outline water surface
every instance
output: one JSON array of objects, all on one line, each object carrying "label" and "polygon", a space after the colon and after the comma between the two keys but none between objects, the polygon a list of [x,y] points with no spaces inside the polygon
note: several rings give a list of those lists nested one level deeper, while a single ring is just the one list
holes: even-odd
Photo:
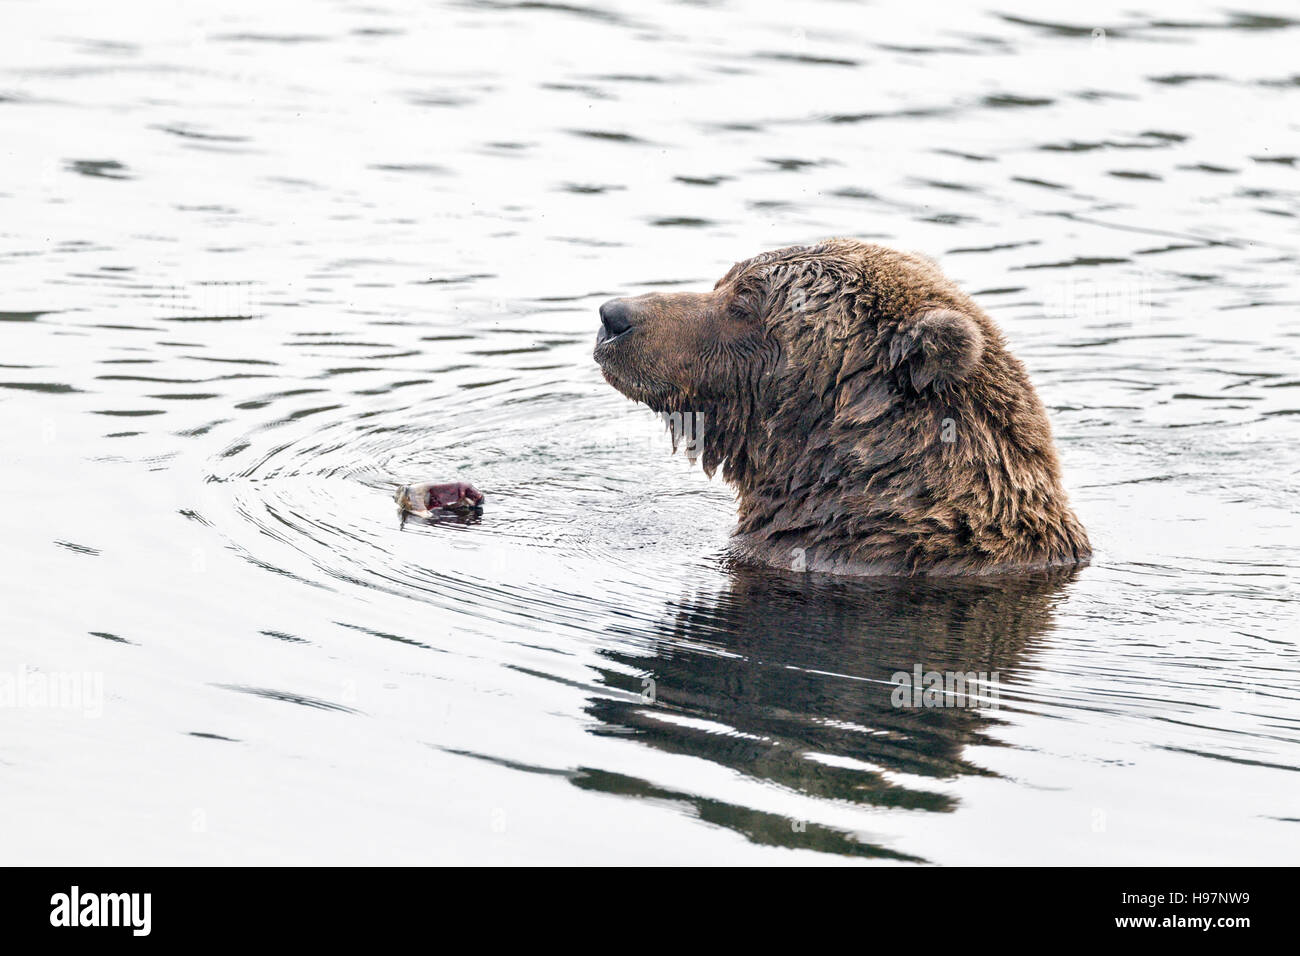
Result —
[{"label": "water surface", "polygon": [[[1300,125],[1295,12],[1283,3],[1233,10],[1193,2],[1156,16],[1117,5],[955,4],[940,16],[915,4],[407,3],[184,4],[9,4],[0,36],[0,469],[4,627],[0,666],[10,685],[65,678],[102,683],[103,700],[0,708],[0,845],[18,863],[507,862],[1282,863],[1300,851],[1300,658],[1297,654]],[[673,454],[661,424],[604,385],[590,355],[601,300],[658,289],[706,289],[738,258],[839,234],[931,254],[999,320],[1049,406],[1073,500],[1098,553],[1080,574],[985,582],[847,581],[733,570],[722,559],[735,508],[729,490]],[[481,520],[398,524],[390,495],[398,481],[470,479],[490,497]],[[892,675],[922,668],[998,673],[997,699],[976,707],[896,708]]]}]

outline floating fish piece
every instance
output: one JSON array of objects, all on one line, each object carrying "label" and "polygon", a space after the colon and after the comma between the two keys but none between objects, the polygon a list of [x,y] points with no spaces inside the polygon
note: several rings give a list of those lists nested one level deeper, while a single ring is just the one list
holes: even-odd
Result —
[{"label": "floating fish piece", "polygon": [[458,511],[481,510],[485,499],[484,495],[468,483],[461,482],[441,483],[426,482],[400,486],[395,493],[395,500],[403,514],[426,518],[433,517],[438,511]]}]

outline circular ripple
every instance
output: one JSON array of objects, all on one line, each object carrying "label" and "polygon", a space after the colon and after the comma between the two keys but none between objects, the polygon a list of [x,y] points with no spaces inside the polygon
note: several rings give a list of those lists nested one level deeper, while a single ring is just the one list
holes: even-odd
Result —
[{"label": "circular ripple", "polygon": [[[720,482],[710,483],[682,457],[672,455],[669,439],[655,417],[598,385],[515,381],[455,392],[403,390],[400,403],[389,396],[291,422],[280,421],[249,431],[208,464],[208,481],[219,484],[231,505],[205,517],[249,560],[302,581],[375,589],[444,607],[475,619],[572,625],[584,630],[603,630],[611,614],[627,629],[625,606],[658,606],[644,595],[676,592],[692,567],[716,568],[734,517],[731,495]],[[482,516],[400,520],[391,495],[399,484],[425,480],[470,480],[488,496]]]}]

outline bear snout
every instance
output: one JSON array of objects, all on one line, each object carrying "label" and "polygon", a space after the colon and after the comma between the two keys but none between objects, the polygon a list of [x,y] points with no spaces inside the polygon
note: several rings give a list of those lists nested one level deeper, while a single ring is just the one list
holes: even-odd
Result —
[{"label": "bear snout", "polygon": [[615,298],[604,303],[599,310],[603,333],[602,338],[608,340],[622,334],[630,329],[632,325],[629,303],[625,299]]}]

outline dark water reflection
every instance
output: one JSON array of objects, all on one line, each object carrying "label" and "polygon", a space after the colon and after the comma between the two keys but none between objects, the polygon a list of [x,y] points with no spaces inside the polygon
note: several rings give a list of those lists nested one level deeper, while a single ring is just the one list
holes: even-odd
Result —
[{"label": "dark water reflection", "polygon": [[[967,745],[997,743],[985,731],[999,722],[998,708],[1016,704],[1001,695],[1032,662],[1034,642],[1051,628],[1054,607],[1075,575],[1073,570],[1007,580],[955,581],[854,581],[735,569],[725,590],[700,593],[667,608],[651,655],[602,650],[619,668],[599,668],[604,682],[633,698],[594,698],[587,711],[602,723],[593,733],[626,736],[671,753],[702,756],[755,779],[814,797],[872,806],[950,812],[957,803],[948,794],[925,789],[926,779],[991,773],[963,756]],[[897,855],[892,851],[862,843],[858,836],[738,807],[715,807],[707,819],[736,829],[757,842],[867,855]],[[923,671],[988,675],[996,699],[948,698],[945,706],[895,706],[896,673],[913,674],[918,664]],[[600,786],[599,779],[583,778],[582,786]]]}]

